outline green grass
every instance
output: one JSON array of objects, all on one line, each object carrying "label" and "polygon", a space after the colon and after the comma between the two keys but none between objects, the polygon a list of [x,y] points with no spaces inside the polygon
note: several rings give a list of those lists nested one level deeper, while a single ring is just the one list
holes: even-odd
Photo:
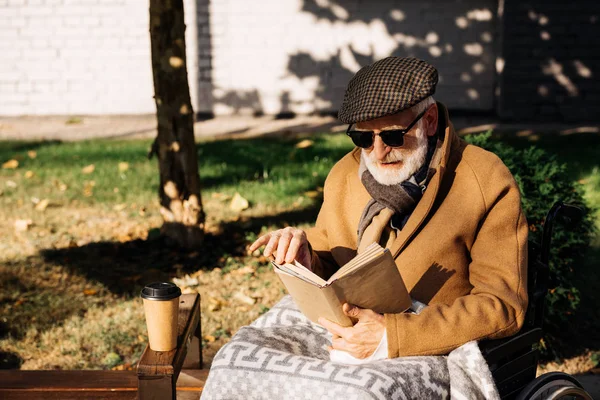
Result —
[{"label": "green grass", "polygon": [[[18,169],[0,169],[0,186],[8,203],[21,199],[26,202],[32,197],[62,204],[78,203],[86,205],[110,205],[135,202],[145,204],[156,200],[158,188],[157,160],[147,160],[150,141],[114,141],[98,140],[71,143],[49,142],[30,143],[18,142],[0,142],[0,164],[15,158],[19,163]],[[204,196],[209,196],[216,191],[230,196],[238,192],[253,204],[288,206],[294,203],[303,193],[321,187],[332,164],[352,147],[343,136],[335,135],[320,135],[313,138],[315,145],[307,149],[296,148],[295,144],[301,139],[277,140],[264,139],[217,141],[201,143],[197,147]],[[126,171],[119,171],[119,164],[123,162],[128,163],[129,167]],[[85,175],[83,168],[93,164],[94,171]],[[32,159],[27,155],[32,149],[38,155]],[[26,171],[32,171],[33,177],[25,178]],[[19,185],[11,189],[9,179]]]}]

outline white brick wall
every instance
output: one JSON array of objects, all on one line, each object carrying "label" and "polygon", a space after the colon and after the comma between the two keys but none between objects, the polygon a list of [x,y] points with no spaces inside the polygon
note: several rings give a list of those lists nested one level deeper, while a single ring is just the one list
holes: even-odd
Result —
[{"label": "white brick wall", "polygon": [[[188,68],[192,100],[195,111],[222,114],[260,112],[264,113],[334,111],[339,107],[347,81],[360,66],[391,54],[426,58],[439,68],[441,78],[437,97],[453,108],[489,109],[493,107],[495,15],[496,0],[442,0],[438,1],[350,0],[184,0],[186,9]],[[42,114],[129,114],[154,112],[153,92],[148,25],[148,0],[0,0],[0,115]]]},{"label": "white brick wall", "polygon": [[[148,0],[0,0],[0,115],[91,114],[129,114],[154,112],[153,90],[148,27]],[[194,26],[194,15],[192,11],[189,15],[190,26]],[[186,6],[192,9],[194,1],[186,0]],[[189,39],[193,48],[196,40],[193,36]]]}]

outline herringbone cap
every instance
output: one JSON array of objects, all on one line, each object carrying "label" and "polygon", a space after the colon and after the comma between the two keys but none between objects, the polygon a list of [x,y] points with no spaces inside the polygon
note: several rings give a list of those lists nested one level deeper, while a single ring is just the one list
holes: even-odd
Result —
[{"label": "herringbone cap", "polygon": [[388,57],[361,68],[350,81],[346,90],[342,106],[338,114],[338,118],[341,122],[350,124],[374,119],[399,112],[415,105],[426,98],[434,94],[438,78],[438,72],[434,67],[425,61],[414,58]]}]

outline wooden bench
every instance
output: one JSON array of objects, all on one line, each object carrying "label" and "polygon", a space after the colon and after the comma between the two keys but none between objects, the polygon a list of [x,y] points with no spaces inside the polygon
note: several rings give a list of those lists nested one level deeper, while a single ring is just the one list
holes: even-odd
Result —
[{"label": "wooden bench", "polygon": [[176,399],[183,400],[199,398],[209,371],[202,369],[200,305],[200,294],[185,294],[181,296],[178,323],[178,345],[176,349],[168,352],[155,352],[146,347],[135,371],[97,371],[93,370],[51,371],[0,370],[0,399],[6,400],[19,399],[136,399],[144,400],[159,399]]}]

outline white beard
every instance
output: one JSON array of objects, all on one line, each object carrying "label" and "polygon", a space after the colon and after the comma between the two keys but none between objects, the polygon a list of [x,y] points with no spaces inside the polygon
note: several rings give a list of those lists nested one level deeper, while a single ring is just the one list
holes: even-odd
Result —
[{"label": "white beard", "polygon": [[416,132],[417,142],[417,148],[409,154],[405,154],[406,152],[399,149],[392,149],[381,163],[386,163],[398,161],[402,161],[401,167],[382,167],[376,158],[374,152],[367,153],[364,148],[361,152],[361,167],[358,172],[362,175],[365,166],[377,182],[383,185],[397,185],[409,179],[422,166],[425,161],[427,153],[427,136],[425,131],[422,127],[421,121],[419,121]]}]

